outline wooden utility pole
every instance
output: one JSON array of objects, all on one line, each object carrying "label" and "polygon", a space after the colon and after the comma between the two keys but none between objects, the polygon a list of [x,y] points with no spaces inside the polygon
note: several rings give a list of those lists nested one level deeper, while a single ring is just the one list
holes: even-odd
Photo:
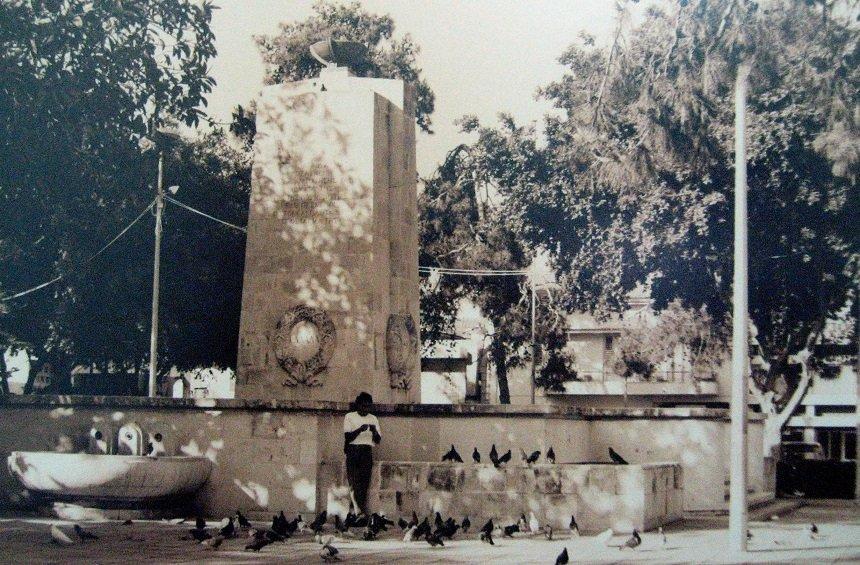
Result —
[{"label": "wooden utility pole", "polygon": [[735,89],[735,162],[734,225],[734,265],[732,331],[732,365],[730,445],[730,497],[729,534],[730,548],[744,553],[747,549],[748,516],[747,511],[747,442],[748,380],[749,357],[748,318],[747,188],[745,138],[745,110],[749,67],[744,64],[738,67]]},{"label": "wooden utility pole", "polygon": [[532,356],[531,370],[530,389],[530,403],[535,405],[535,387],[537,355],[536,332],[536,288],[533,277],[534,275],[530,273],[531,301],[531,334]]},{"label": "wooden utility pole", "polygon": [[157,190],[155,208],[155,233],[153,279],[152,304],[150,347],[150,357],[148,387],[148,397],[156,397],[157,369],[157,357],[159,310],[160,261],[160,252],[162,233],[162,216],[164,205],[163,174],[163,151],[159,150],[158,167]]}]

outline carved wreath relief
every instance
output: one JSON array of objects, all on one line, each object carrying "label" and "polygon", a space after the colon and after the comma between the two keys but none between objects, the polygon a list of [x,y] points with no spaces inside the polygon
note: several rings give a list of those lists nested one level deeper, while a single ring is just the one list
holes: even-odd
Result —
[{"label": "carved wreath relief", "polygon": [[391,314],[388,319],[386,331],[386,353],[391,387],[395,389],[409,390],[411,386],[412,372],[418,352],[418,335],[415,322],[410,313],[403,314]]},{"label": "carved wreath relief", "polygon": [[287,373],[287,378],[282,384],[289,387],[294,387],[300,384],[308,386],[322,386],[321,375],[327,368],[337,343],[337,332],[334,324],[326,311],[313,307],[300,305],[289,309],[277,324],[274,341],[275,355],[281,368]]}]

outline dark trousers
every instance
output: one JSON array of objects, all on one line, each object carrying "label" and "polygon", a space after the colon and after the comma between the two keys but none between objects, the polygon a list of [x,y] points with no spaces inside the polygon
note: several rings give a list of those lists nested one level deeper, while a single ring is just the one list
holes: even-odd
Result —
[{"label": "dark trousers", "polygon": [[346,455],[346,469],[348,482],[353,491],[356,503],[360,507],[356,510],[362,512],[369,514],[369,510],[367,507],[367,496],[370,482],[372,466],[373,462],[371,446],[363,445],[347,445],[345,453]]}]

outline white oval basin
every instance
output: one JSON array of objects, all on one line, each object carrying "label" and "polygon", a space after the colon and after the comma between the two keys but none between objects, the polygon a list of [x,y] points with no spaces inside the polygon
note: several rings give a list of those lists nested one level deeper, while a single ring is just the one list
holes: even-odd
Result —
[{"label": "white oval basin", "polygon": [[59,499],[83,499],[113,501],[146,501],[193,494],[207,481],[213,464],[205,457],[172,456],[160,457],[97,454],[15,451],[10,454],[7,460],[9,471],[33,494]]}]

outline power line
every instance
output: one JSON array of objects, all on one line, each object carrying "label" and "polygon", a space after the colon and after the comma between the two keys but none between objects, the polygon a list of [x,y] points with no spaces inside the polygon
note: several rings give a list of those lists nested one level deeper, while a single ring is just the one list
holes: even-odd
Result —
[{"label": "power line", "polygon": [[[114,243],[119,239],[147,213],[156,204],[154,199],[136,218],[107,243],[103,246],[94,254],[83,263],[84,267],[94,260],[105,251]],[[4,302],[19,298],[49,286],[63,279],[64,275],[59,276],[38,285],[12,295],[0,298],[0,302]]]},{"label": "power line", "polygon": [[168,196],[164,196],[166,200],[187,210],[217,222],[234,229],[247,233],[247,228],[236,225],[225,221],[205,213]]}]

